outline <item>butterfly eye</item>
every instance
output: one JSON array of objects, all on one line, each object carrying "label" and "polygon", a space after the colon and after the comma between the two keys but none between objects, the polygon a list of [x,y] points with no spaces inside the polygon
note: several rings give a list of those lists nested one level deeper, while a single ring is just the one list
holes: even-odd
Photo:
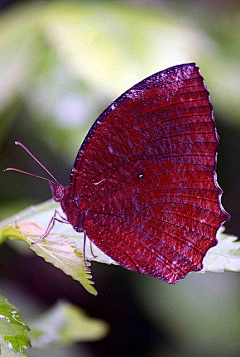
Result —
[{"label": "butterfly eye", "polygon": [[55,190],[54,195],[55,193],[55,197],[57,200],[61,200],[63,198],[65,189],[64,186],[63,186],[59,184]]},{"label": "butterfly eye", "polygon": [[57,184],[55,183],[49,182],[49,184],[53,198],[53,199],[55,202],[59,202],[62,201],[63,198],[65,193],[65,187],[62,185],[58,183]]},{"label": "butterfly eye", "polygon": [[145,176],[144,175],[143,173],[139,173],[138,176],[139,179],[141,179]]}]

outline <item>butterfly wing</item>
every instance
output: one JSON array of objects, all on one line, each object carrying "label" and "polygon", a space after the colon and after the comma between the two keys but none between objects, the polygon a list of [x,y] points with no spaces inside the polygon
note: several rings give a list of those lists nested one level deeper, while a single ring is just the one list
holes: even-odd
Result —
[{"label": "butterfly wing", "polygon": [[218,138],[209,95],[198,67],[193,63],[173,67],[150,76],[127,91],[107,108],[94,124],[79,150],[71,175],[69,187],[69,197],[76,206],[75,215],[84,211],[85,215],[82,224],[89,238],[104,252],[125,268],[145,274],[173,283],[182,278],[190,271],[199,271],[202,267],[202,261],[208,249],[217,244],[216,233],[220,225],[229,218],[220,203],[221,191],[216,180],[216,155],[218,147]]}]

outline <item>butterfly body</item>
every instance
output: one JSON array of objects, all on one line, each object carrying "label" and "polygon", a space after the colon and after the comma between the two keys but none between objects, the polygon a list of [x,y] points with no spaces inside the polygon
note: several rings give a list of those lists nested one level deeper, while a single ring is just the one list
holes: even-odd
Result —
[{"label": "butterfly body", "polygon": [[198,67],[193,63],[173,67],[153,75],[142,81],[126,92],[108,107],[92,126],[77,155],[70,178],[69,185],[65,190],[61,202],[62,209],[66,214],[68,222],[79,232],[85,232],[91,241],[122,266],[130,270],[150,275],[170,283],[174,283],[192,271],[202,270],[202,261],[208,249],[217,244],[216,233],[221,224],[230,218],[220,204],[221,192],[216,180],[216,156],[219,142],[209,96]]}]

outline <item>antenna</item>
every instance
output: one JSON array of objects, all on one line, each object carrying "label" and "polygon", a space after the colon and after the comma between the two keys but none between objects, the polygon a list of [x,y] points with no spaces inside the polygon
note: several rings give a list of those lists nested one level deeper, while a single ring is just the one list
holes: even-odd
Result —
[{"label": "antenna", "polygon": [[51,180],[38,175],[36,175],[32,173],[27,172],[16,168],[7,168],[3,170],[4,172],[9,171],[14,171],[38,178],[45,180],[54,184],[59,184],[57,180],[47,169],[25,146],[21,143],[17,141],[15,141],[15,145],[17,145],[23,148],[38,164],[52,177],[54,181]]}]

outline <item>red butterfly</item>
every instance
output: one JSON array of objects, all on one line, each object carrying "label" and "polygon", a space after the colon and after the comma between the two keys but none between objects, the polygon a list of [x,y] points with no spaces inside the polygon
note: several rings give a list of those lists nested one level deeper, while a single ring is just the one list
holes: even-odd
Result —
[{"label": "red butterfly", "polygon": [[[219,142],[209,95],[198,67],[193,63],[175,66],[154,74],[132,87],[111,104],[96,120],[86,137],[77,155],[70,177],[69,185],[65,188],[46,170],[55,181],[48,180],[55,201],[60,202],[66,218],[56,211],[42,239],[50,232],[55,220],[71,224],[76,231],[84,233],[86,242],[86,234],[93,243],[122,266],[127,269],[156,277],[169,283],[174,283],[192,271],[202,270],[202,261],[208,249],[217,244],[216,235],[218,228],[231,217],[224,210],[220,202],[222,191],[216,182],[216,156]],[[17,143],[32,155],[22,144]],[[11,168],[7,170],[23,171]]]}]

